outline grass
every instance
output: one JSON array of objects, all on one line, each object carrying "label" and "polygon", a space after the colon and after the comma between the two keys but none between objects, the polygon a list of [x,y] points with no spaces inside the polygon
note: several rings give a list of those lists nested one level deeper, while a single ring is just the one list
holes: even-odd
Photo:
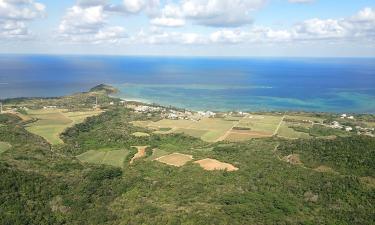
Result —
[{"label": "grass", "polygon": [[140,132],[136,132],[132,134],[133,136],[138,137],[149,137],[150,135],[146,133]]},{"label": "grass", "polygon": [[30,124],[25,128],[30,132],[36,134],[46,139],[50,143],[54,145],[63,143],[59,136],[65,129],[74,125],[75,124],[83,122],[86,118],[91,116],[98,115],[102,111],[95,111],[73,112],[67,112],[66,110],[58,109],[48,109],[46,110],[29,110],[28,116],[39,120],[35,122]]},{"label": "grass", "polygon": [[133,125],[158,130],[156,133],[184,133],[193,137],[200,138],[205,141],[210,142],[214,142],[232,128],[235,123],[234,121],[228,121],[223,119],[217,118],[206,118],[196,122],[188,120],[174,120],[164,119],[156,122],[148,121],[137,121],[133,122]]},{"label": "grass", "polygon": [[128,150],[91,150],[82,154],[77,156],[77,157],[80,161],[95,164],[100,164],[111,165],[117,167],[123,167],[124,161],[129,152]]},{"label": "grass", "polygon": [[272,134],[276,129],[279,124],[282,117],[282,116],[259,115],[258,115],[254,116],[251,116],[247,118],[242,119],[240,123],[239,122],[238,127],[246,128],[250,128],[252,131],[256,131],[265,132]]},{"label": "grass", "polygon": [[160,149],[153,149],[153,154],[147,159],[150,160],[154,160],[158,158],[168,154],[168,152]]},{"label": "grass", "polygon": [[6,151],[11,148],[11,145],[9,143],[5,142],[0,142],[0,154]]},{"label": "grass", "polygon": [[287,122],[283,122],[279,130],[278,131],[277,135],[281,137],[292,139],[304,138],[308,138],[310,136],[306,133],[296,131],[292,128],[289,127],[289,125],[294,125],[292,124]]},{"label": "grass", "polygon": [[183,128],[179,128],[174,132],[179,133],[183,133],[190,136],[198,138],[200,138],[208,132],[209,132],[208,130],[204,130],[190,129]]},{"label": "grass", "polygon": [[[133,122],[134,125],[148,128],[158,130],[153,133],[163,134],[176,133],[181,133],[201,139],[207,142],[215,142],[219,141],[224,137],[228,141],[237,142],[249,140],[253,138],[262,138],[272,136],[280,123],[283,115],[256,114],[243,117],[210,118],[205,118],[199,121],[181,120],[174,120],[164,119],[156,122],[148,121],[137,121]],[[296,120],[296,122],[289,122],[283,121],[278,131],[278,136],[291,139],[304,138],[309,138],[308,134],[303,132],[299,132],[289,126],[295,125],[309,128],[313,125],[310,123],[302,123],[304,120],[320,122],[324,119],[306,115],[294,115],[291,116],[287,115],[284,119],[289,119]],[[241,129],[248,129],[250,133],[243,132],[240,130],[234,130],[227,135],[228,136],[223,136],[235,126]]]}]

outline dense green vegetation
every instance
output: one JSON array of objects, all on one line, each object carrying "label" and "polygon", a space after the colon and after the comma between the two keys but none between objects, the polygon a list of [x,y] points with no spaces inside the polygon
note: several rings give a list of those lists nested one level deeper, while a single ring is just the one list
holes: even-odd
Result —
[{"label": "dense green vegetation", "polygon": [[[52,146],[42,138],[27,131],[17,116],[0,114],[0,142],[10,143],[12,148],[0,155],[0,224],[205,224],[373,224],[375,217],[373,207],[375,203],[375,189],[362,182],[362,177],[375,177],[375,138],[346,134],[346,136],[328,140],[313,137],[305,140],[288,140],[277,138],[254,139],[246,142],[232,143],[223,142],[215,143],[206,143],[199,139],[180,134],[161,135],[153,134],[144,128],[134,126],[129,122],[143,120],[158,120],[157,114],[149,117],[119,106],[113,106],[101,115],[89,118],[84,122],[68,129],[61,135],[64,144]],[[193,155],[195,160],[211,158],[230,163],[239,168],[237,172],[215,171],[205,171],[192,162],[182,167],[169,166],[150,159],[155,148],[165,153],[179,152]],[[88,151],[103,151],[103,149],[128,149],[129,153],[122,168],[81,162],[74,157]],[[140,159],[131,165],[127,164],[137,151],[130,146],[148,146],[145,159]],[[299,154],[303,165],[293,165],[278,159],[290,154]],[[321,173],[313,169],[322,165],[328,166],[338,173]],[[307,133],[326,136],[332,134],[318,128],[310,128]],[[136,132],[147,132],[150,136],[139,137],[131,135]],[[22,104],[33,104],[28,102],[24,99]]]},{"label": "dense green vegetation", "polygon": [[284,143],[279,147],[279,151],[283,153],[283,155],[296,154],[300,154],[303,162],[308,166],[312,168],[315,168],[321,165],[326,165],[343,174],[362,176],[374,176],[375,166],[375,138],[363,136],[353,136],[346,138],[339,138],[332,140],[317,139],[307,140],[300,140]]}]

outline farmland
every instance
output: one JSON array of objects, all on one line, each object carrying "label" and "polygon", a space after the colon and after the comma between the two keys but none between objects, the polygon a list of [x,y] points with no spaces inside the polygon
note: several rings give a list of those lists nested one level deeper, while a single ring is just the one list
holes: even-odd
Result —
[{"label": "farmland", "polygon": [[0,141],[0,154],[6,151],[11,148],[11,145],[9,143],[3,142]]},{"label": "farmland", "polygon": [[97,115],[101,113],[100,111],[90,111],[68,112],[67,110],[57,109],[42,109],[40,110],[29,110],[28,114],[27,116],[33,119],[35,119],[38,121],[32,123],[27,126],[27,130],[33,133],[41,136],[46,139],[49,143],[54,144],[62,144],[62,141],[59,136],[65,129],[74,125],[82,122],[88,117]]},{"label": "farmland", "polygon": [[[309,134],[297,131],[292,128],[294,126],[301,126],[307,128],[312,127],[311,123],[300,123],[297,121],[303,121],[305,120],[322,122],[322,119],[313,117],[295,115],[291,116],[278,114],[249,114],[251,115],[221,118],[205,118],[199,121],[183,120],[177,120],[163,119],[155,122],[153,121],[136,121],[132,122],[133,125],[150,129],[156,134],[161,134],[182,133],[194,137],[199,138],[204,141],[212,143],[225,140],[231,142],[246,141],[255,138],[262,138],[271,137],[275,135],[288,139],[309,138]],[[292,119],[297,122],[291,122]]]},{"label": "farmland", "polygon": [[77,160],[78,159],[83,162],[96,164],[100,164],[109,165],[117,167],[123,167],[124,162],[129,152],[128,150],[113,150],[109,149],[111,150],[91,150],[77,156]]}]

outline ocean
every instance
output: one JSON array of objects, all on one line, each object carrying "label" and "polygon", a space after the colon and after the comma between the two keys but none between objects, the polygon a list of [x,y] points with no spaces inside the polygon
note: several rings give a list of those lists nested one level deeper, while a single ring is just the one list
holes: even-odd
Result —
[{"label": "ocean", "polygon": [[63,56],[41,55],[0,55],[0,99],[20,97],[50,97],[66,95],[76,92],[86,91],[97,84],[106,83],[117,87],[121,92],[116,96],[130,100],[136,100],[197,110],[228,111],[234,110],[241,111],[301,111],[375,113],[375,58],[225,58],[153,57],[99,56]]}]

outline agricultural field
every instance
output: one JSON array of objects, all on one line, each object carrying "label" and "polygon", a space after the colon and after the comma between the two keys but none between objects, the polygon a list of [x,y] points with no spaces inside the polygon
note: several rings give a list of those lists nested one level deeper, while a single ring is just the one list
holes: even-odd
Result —
[{"label": "agricultural field", "polygon": [[200,160],[193,162],[197,164],[198,164],[205,170],[209,171],[220,170],[233,171],[237,171],[238,169],[238,168],[228,163],[224,163],[214,159],[207,158],[205,159]]},{"label": "agricultural field", "polygon": [[0,140],[0,154],[6,151],[11,148],[11,145],[10,144],[6,142],[1,142]]},{"label": "agricultural field", "polygon": [[[277,135],[280,137],[288,138],[289,139],[308,138],[309,138],[309,135],[306,133],[296,131],[290,126],[302,126],[299,124],[288,122],[283,121],[278,131]],[[308,128],[312,126],[308,126],[304,125],[303,127],[304,127]]]},{"label": "agricultural field", "polygon": [[214,142],[223,141],[223,140],[236,142],[249,140],[253,138],[258,138],[271,137],[281,122],[282,116],[262,115],[252,115],[243,117],[209,118],[205,118],[199,121],[183,120],[174,120],[164,119],[156,122],[148,121],[134,121],[133,125],[141,127],[145,127],[154,130],[154,133],[160,134],[181,133],[194,137],[199,138],[207,142]]},{"label": "agricultural field", "polygon": [[139,132],[132,133],[133,136],[138,137],[147,137],[151,136],[147,133],[140,132]]},{"label": "agricultural field", "polygon": [[157,160],[156,159],[168,154],[168,152],[167,151],[156,148],[152,150],[152,155],[150,157],[146,158],[151,161],[153,160]]},{"label": "agricultural field", "polygon": [[172,154],[163,156],[156,159],[154,159],[160,162],[165,164],[174,166],[179,167],[180,167],[184,165],[193,159],[193,156],[179,153],[174,153]]},{"label": "agricultural field", "polygon": [[54,145],[63,143],[59,136],[65,129],[74,125],[75,124],[81,123],[88,117],[94,116],[99,114],[102,112],[100,111],[72,112],[71,112],[60,109],[45,109],[41,110],[28,110],[28,117],[30,117],[37,120],[37,121],[27,125],[26,129],[30,132],[38,135],[43,137],[50,143]]},{"label": "agricultural field", "polygon": [[100,164],[109,165],[117,167],[122,167],[124,166],[124,162],[126,158],[129,153],[129,151],[124,149],[120,150],[109,150],[106,149],[102,150],[91,150],[84,153],[80,155],[76,156],[76,158],[83,162],[95,164]]}]

